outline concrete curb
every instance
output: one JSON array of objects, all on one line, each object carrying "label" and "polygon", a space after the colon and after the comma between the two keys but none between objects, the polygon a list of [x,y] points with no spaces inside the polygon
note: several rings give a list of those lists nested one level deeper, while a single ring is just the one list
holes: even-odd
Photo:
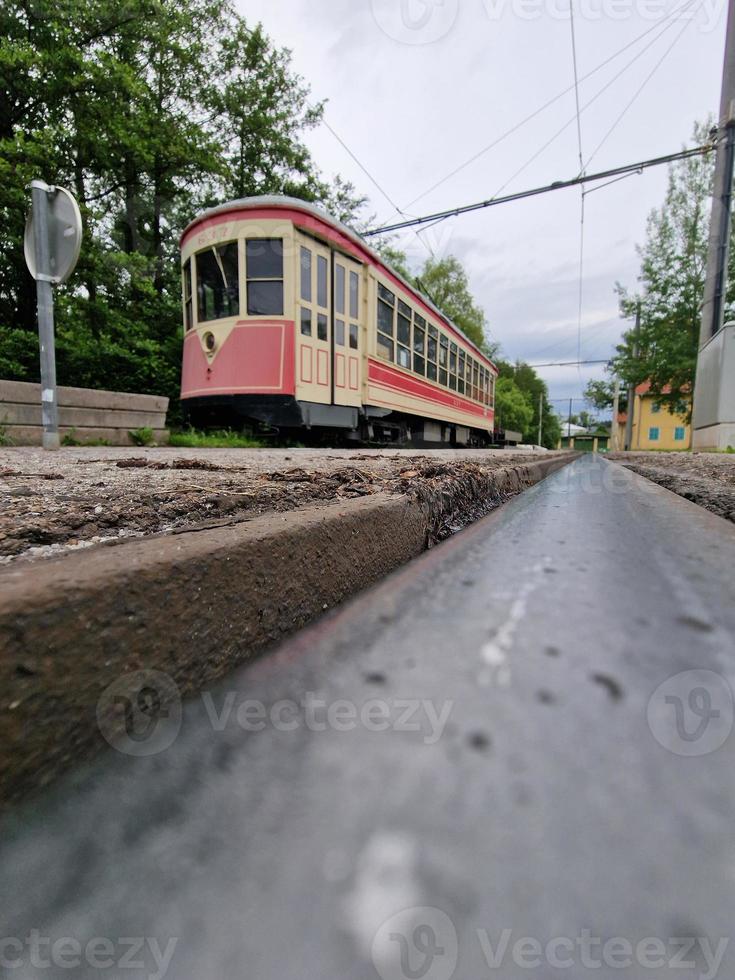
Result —
[{"label": "concrete curb", "polygon": [[[33,564],[10,565],[0,573],[0,799],[6,804],[49,782],[58,773],[104,745],[96,717],[100,696],[113,682],[144,669],[168,673],[182,697],[191,695],[424,551],[450,516],[478,515],[478,509],[532,485],[577,458],[573,453],[490,472],[484,481],[448,485],[429,500],[383,494],[257,518],[243,523],[104,546]],[[124,717],[107,721],[124,731]]]}]

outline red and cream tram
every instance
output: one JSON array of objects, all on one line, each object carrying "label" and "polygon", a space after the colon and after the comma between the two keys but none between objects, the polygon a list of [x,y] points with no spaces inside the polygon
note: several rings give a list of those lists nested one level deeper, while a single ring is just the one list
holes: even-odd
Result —
[{"label": "red and cream tram", "polygon": [[182,234],[184,338],[181,398],[186,416],[194,426],[257,424],[286,432],[327,429],[355,439],[426,444],[482,445],[492,440],[496,367],[449,319],[386,264],[360,237],[311,204],[285,197],[258,197],[231,202],[202,213]]}]

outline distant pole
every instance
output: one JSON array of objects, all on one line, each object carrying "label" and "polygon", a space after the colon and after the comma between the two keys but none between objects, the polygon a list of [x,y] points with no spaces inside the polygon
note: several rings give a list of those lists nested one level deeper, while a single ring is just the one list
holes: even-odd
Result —
[{"label": "distant pole", "polygon": [[719,116],[717,130],[717,141],[708,255],[700,334],[700,348],[723,327],[725,293],[726,287],[731,225],[732,190],[735,155],[735,0],[728,0],[728,19]]},{"label": "distant pole", "polygon": [[543,391],[539,398],[539,416],[538,439],[538,444],[540,447],[542,443],[543,425]]},{"label": "distant pole", "polygon": [[36,265],[37,308],[40,354],[42,424],[43,430],[42,442],[44,450],[59,450],[58,414],[55,351],[53,302],[48,227],[48,187],[43,181],[35,180],[31,183],[34,223],[37,232],[34,236],[35,259]]},{"label": "distant pole", "polygon": [[611,425],[610,446],[610,450],[614,452],[618,450],[618,421],[620,393],[620,379],[616,376],[615,380],[613,402],[613,416]]},{"label": "distant pole", "polygon": [[574,399],[570,398],[569,403],[568,427],[568,438],[571,438],[572,412],[572,405]]},{"label": "distant pole", "polygon": [[[624,450],[628,451],[632,449],[632,439],[635,403],[635,388],[632,384],[628,386],[627,415]],[[638,301],[636,313],[636,321],[634,334],[633,353],[633,358],[637,360],[639,351],[639,337],[641,325],[641,303]]]}]

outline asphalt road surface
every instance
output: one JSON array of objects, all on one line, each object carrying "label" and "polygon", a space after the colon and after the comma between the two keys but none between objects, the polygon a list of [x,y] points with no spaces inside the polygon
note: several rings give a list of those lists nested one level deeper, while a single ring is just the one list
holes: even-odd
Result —
[{"label": "asphalt road surface", "polygon": [[612,463],[587,456],[556,474],[195,701],[158,719],[131,710],[131,739],[4,822],[0,854],[2,960],[7,977],[162,977],[184,980],[482,980],[487,977],[734,977],[735,967],[735,771],[732,733],[735,638],[735,527]]}]

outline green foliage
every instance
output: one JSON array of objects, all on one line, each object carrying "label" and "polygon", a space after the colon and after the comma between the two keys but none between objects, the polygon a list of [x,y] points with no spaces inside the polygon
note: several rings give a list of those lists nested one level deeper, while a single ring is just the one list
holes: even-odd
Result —
[{"label": "green foliage", "polygon": [[351,186],[340,182],[333,188],[322,180],[303,141],[303,134],[320,120],[322,105],[312,103],[307,86],[292,70],[289,51],[276,49],[259,25],[251,28],[228,0],[127,0],[122,4],[109,0],[7,0],[0,12],[0,377],[38,381],[38,347],[35,318],[35,286],[25,267],[21,243],[28,201],[26,184],[36,176],[70,188],[81,205],[85,233],[80,261],[70,282],[56,291],[58,383],[154,393],[177,399],[181,356],[181,321],[178,237],[185,224],[201,209],[234,196],[283,192],[320,202],[337,202],[342,218],[352,217],[362,204]]},{"label": "green foliage", "polygon": [[128,434],[134,445],[142,447],[154,445],[155,441],[153,430],[149,427],[142,427],[134,430],[130,430]]},{"label": "green foliage", "polygon": [[481,349],[490,352],[486,335],[487,323],[485,313],[475,302],[470,291],[467,274],[458,259],[452,255],[442,259],[428,258],[416,281],[418,285],[449,318]]},{"label": "green foliage", "polygon": [[188,429],[182,432],[172,432],[170,436],[169,445],[179,448],[262,448],[263,443],[246,435],[228,430],[220,430],[207,433],[192,429]]},{"label": "green foliage", "polygon": [[524,434],[530,429],[533,417],[533,409],[528,394],[522,391],[510,377],[499,377],[496,383],[495,398],[495,417],[497,427],[503,430],[508,430],[520,432]]},{"label": "green foliage", "polygon": [[[584,395],[585,399],[597,410],[601,412],[611,409],[614,404],[614,397],[615,385],[612,380],[592,380],[588,382]],[[619,411],[625,412],[627,408],[627,389],[621,386],[619,394]]]},{"label": "green foliage", "polygon": [[[641,258],[640,291],[635,295],[618,283],[621,314],[632,321],[640,304],[641,328],[637,338],[633,329],[626,332],[613,360],[614,369],[627,384],[637,385],[650,380],[652,392],[659,401],[672,407],[691,393],[694,385],[707,255],[714,158],[710,155],[677,162],[670,167],[668,188],[664,204],[649,215],[645,245],[638,249]],[[735,306],[735,253],[731,248],[726,317],[731,317]],[[711,121],[695,125],[693,139],[700,143],[706,141]]]},{"label": "green foliage", "polygon": [[[496,385],[496,418],[504,406],[499,407],[497,392],[500,381],[512,382],[514,388],[507,388],[512,394],[515,388],[523,395],[526,403],[530,410],[530,420],[519,430],[523,432],[524,442],[536,444],[538,440],[539,416],[539,407],[542,406],[542,446],[555,450],[561,434],[561,427],[558,416],[553,410],[548,398],[548,389],[546,384],[529,364],[521,362],[514,364],[498,359],[495,362],[499,370],[499,379]],[[498,425],[516,431],[518,427],[504,421],[498,421]]]}]

